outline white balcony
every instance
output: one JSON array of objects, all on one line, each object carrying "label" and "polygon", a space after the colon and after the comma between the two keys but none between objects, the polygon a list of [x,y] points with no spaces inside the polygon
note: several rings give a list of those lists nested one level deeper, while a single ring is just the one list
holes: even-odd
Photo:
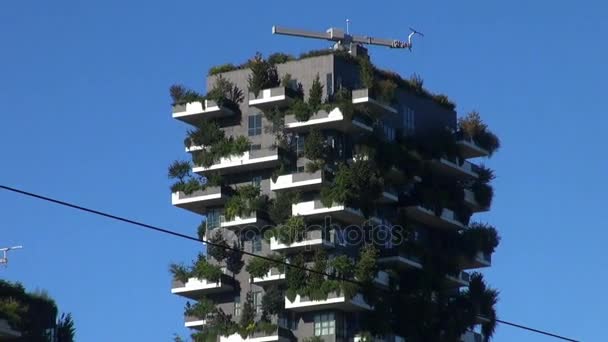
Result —
[{"label": "white balcony", "polygon": [[201,319],[197,317],[193,316],[190,316],[186,315],[185,317],[185,321],[184,325],[186,328],[190,328],[199,330],[203,329],[206,325],[207,324],[207,320],[205,319]]},{"label": "white balcony", "polygon": [[476,199],[473,191],[466,189],[464,191],[464,201],[467,206],[474,212],[484,212],[489,210],[489,208],[481,206]]},{"label": "white balcony", "polygon": [[219,187],[208,187],[203,190],[196,191],[191,194],[187,195],[182,192],[178,192],[172,193],[172,205],[199,214],[205,214],[208,207],[213,206],[222,205],[229,197],[227,188],[223,188],[218,186]]},{"label": "white balcony", "polygon": [[476,144],[472,139],[466,139],[462,138],[456,142],[460,153],[464,159],[481,157],[485,157],[489,155],[489,152],[485,149]]},{"label": "white balcony", "polygon": [[330,216],[343,222],[351,224],[362,224],[366,220],[363,214],[360,210],[343,205],[334,204],[330,207],[324,206],[320,200],[314,200],[292,204],[292,216],[302,216],[313,219],[321,219]]},{"label": "white balcony", "polygon": [[278,176],[276,182],[271,180],[270,187],[271,191],[293,190],[295,189],[303,191],[315,190],[320,189],[324,181],[323,171],[319,170],[319,171],[312,173],[305,172],[289,174],[285,175]]},{"label": "white balcony", "polygon": [[455,214],[452,210],[445,208],[442,210],[441,215],[436,215],[434,211],[430,209],[425,208],[419,205],[414,205],[406,208],[406,212],[409,217],[415,220],[433,227],[441,228],[446,229],[461,229],[465,228],[465,225],[457,219]]},{"label": "white balcony", "polygon": [[335,309],[345,311],[356,311],[371,310],[374,308],[366,303],[361,294],[357,294],[349,299],[342,294],[330,293],[326,300],[311,300],[308,298],[297,295],[292,303],[286,296],[285,301],[285,309],[292,310],[298,312],[316,311],[318,310]]},{"label": "white balcony", "polygon": [[285,128],[296,132],[307,131],[312,128],[323,129],[334,129],[339,131],[348,133],[355,132],[373,132],[373,128],[370,122],[366,122],[363,117],[356,116],[351,119],[346,118],[343,114],[340,109],[336,107],[328,113],[327,111],[321,110],[314,114],[306,121],[298,121],[294,115],[285,115]]},{"label": "white balcony", "polygon": [[291,331],[282,327],[278,327],[275,331],[269,334],[261,331],[257,332],[254,332],[249,336],[243,339],[240,334],[236,333],[232,335],[219,337],[219,342],[272,342],[276,341],[281,342],[289,342],[296,341],[296,339]]},{"label": "white balcony", "polygon": [[220,216],[220,227],[228,229],[238,229],[246,227],[261,227],[268,224],[268,222],[263,216],[261,212],[252,211],[249,215],[244,215],[243,217],[235,216],[229,219],[224,216],[225,215]]},{"label": "white balcony", "polygon": [[390,282],[390,278],[389,274],[385,271],[378,271],[373,281],[375,285],[386,288],[389,287]]},{"label": "white balcony", "polygon": [[174,279],[171,291],[174,294],[195,300],[207,295],[225,292],[233,290],[232,280],[228,276],[222,275],[222,277],[216,282],[209,281],[205,279],[189,278],[185,284],[178,280]]},{"label": "white balcony", "polygon": [[289,244],[280,242],[276,237],[271,237],[270,242],[270,247],[271,251],[292,253],[304,251],[310,251],[323,248],[327,249],[336,247],[335,246],[334,232],[325,233],[321,230],[312,230],[305,232],[305,235],[299,241],[297,240]]},{"label": "white balcony", "polygon": [[435,170],[444,174],[459,178],[477,178],[478,175],[473,164],[467,161],[463,161],[462,164],[457,161],[459,160],[449,160],[445,158],[441,158],[437,159],[434,159],[431,164]]},{"label": "white balcony", "polygon": [[279,164],[279,158],[278,151],[275,147],[274,149],[266,149],[247,151],[241,155],[237,155],[221,158],[219,162],[214,164],[209,167],[198,166],[193,168],[192,171],[196,173],[203,173],[207,171],[218,171],[223,174],[227,174],[241,172],[271,168]]},{"label": "white balcony", "polygon": [[446,275],[446,280],[447,286],[452,287],[461,287],[468,286],[470,281],[470,276],[467,272],[461,271],[456,274],[450,274]]},{"label": "white balcony", "polygon": [[254,284],[263,286],[264,285],[272,284],[277,283],[284,282],[286,278],[286,273],[283,271],[273,267],[267,274],[261,277],[255,277],[250,281]]},{"label": "white balcony", "polygon": [[250,107],[255,107],[261,110],[271,109],[275,107],[284,107],[290,104],[293,100],[295,96],[294,91],[289,88],[283,87],[278,87],[274,88],[266,89],[260,91],[257,97],[253,93],[249,93],[249,101],[248,103]]},{"label": "white balcony", "polygon": [[220,106],[215,102],[210,100],[206,100],[203,102],[198,101],[192,102],[181,105],[177,105],[173,106],[173,118],[198,127],[202,121],[212,119],[231,116],[235,114],[234,111],[224,106]]},{"label": "white balcony", "polygon": [[382,102],[372,95],[369,89],[364,89],[352,90],[352,103],[363,107],[373,114],[380,115],[394,115],[398,113],[398,110],[388,104]]}]

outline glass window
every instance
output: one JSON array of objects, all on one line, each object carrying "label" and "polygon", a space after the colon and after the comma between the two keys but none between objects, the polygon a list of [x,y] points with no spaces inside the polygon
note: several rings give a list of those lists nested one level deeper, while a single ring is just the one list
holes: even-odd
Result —
[{"label": "glass window", "polygon": [[299,156],[303,154],[304,152],[305,137],[300,135],[296,136],[296,154]]},{"label": "glass window", "polygon": [[253,176],[252,179],[251,183],[252,185],[257,187],[260,188],[261,186],[262,177],[260,176]]},{"label": "glass window", "polygon": [[408,133],[413,133],[415,130],[415,113],[413,109],[409,107],[405,106],[403,112],[403,118],[404,132]]},{"label": "glass window", "polygon": [[314,330],[315,336],[332,335],[335,333],[335,321],[334,312],[326,313],[316,314],[314,317]]},{"label": "glass window", "polygon": [[240,296],[235,296],[234,299],[234,317],[237,318],[241,315],[241,305]]},{"label": "glass window", "polygon": [[207,230],[209,231],[213,229],[218,228],[220,225],[220,217],[222,213],[221,209],[211,209],[207,211]]},{"label": "glass window", "polygon": [[326,76],[326,84],[327,98],[329,98],[333,93],[333,77],[332,73],[327,73]]},{"label": "glass window", "polygon": [[248,134],[249,136],[253,136],[260,135],[262,131],[262,116],[261,114],[258,114],[254,115],[250,115],[248,118]]},{"label": "glass window", "polygon": [[261,314],[262,312],[262,292],[260,291],[254,291],[253,293],[252,291],[253,303],[256,314]]},{"label": "glass window", "polygon": [[256,234],[252,241],[252,251],[253,253],[257,253],[262,252],[262,239],[260,235],[258,234]]}]

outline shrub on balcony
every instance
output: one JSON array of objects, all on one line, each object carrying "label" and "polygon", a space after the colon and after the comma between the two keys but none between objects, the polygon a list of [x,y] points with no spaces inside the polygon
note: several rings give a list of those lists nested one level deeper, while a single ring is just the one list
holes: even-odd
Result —
[{"label": "shrub on balcony", "polygon": [[276,224],[281,224],[287,221],[292,215],[292,205],[298,202],[300,197],[299,193],[296,191],[286,191],[277,193],[276,198],[272,200],[269,206],[269,216],[272,222]]},{"label": "shrub on balcony", "polygon": [[298,241],[300,241],[304,238],[306,231],[306,225],[304,219],[300,216],[290,216],[285,223],[278,225],[275,229],[275,238],[281,243],[288,244],[288,245]]},{"label": "shrub on balcony", "polygon": [[208,262],[204,257],[199,257],[198,261],[195,264],[192,270],[192,276],[197,278],[206,280],[210,282],[219,282],[220,279],[223,273],[219,266],[213,265]]},{"label": "shrub on balcony", "polygon": [[470,257],[474,257],[479,252],[490,255],[500,243],[500,237],[496,229],[490,225],[482,223],[472,223],[469,227],[463,231],[460,237],[465,253]]},{"label": "shrub on balcony", "polygon": [[238,103],[240,103],[244,100],[244,96],[243,91],[239,88],[232,82],[225,78],[220,75],[216,78],[214,85],[207,95],[207,98],[214,101],[219,105],[223,105],[229,107],[234,110],[238,110]]},{"label": "shrub on balcony", "polygon": [[235,217],[245,217],[256,211],[265,209],[266,202],[266,198],[261,196],[259,187],[252,185],[246,185],[238,188],[233,196],[226,202],[225,209],[225,216],[229,221]]},{"label": "shrub on balcony", "polygon": [[322,100],[323,92],[323,86],[320,81],[318,73],[312,83],[311,88],[309,92],[308,106],[309,106],[311,112],[314,113],[321,109]]},{"label": "shrub on balcony", "polygon": [[482,275],[479,273],[474,273],[471,277],[468,290],[465,293],[465,295],[472,305],[474,316],[481,316],[488,319],[490,321],[482,323],[481,330],[486,342],[489,341],[494,334],[497,322],[497,316],[495,306],[498,300],[499,293],[497,290],[490,288],[486,285]]},{"label": "shrub on balcony", "polygon": [[206,319],[208,315],[213,313],[215,310],[215,304],[210,300],[206,298],[203,298],[198,300],[193,306],[190,302],[187,302],[185,307],[184,314],[188,316],[196,317],[200,319]]},{"label": "shrub on balcony", "polygon": [[374,86],[376,80],[375,75],[375,69],[369,57],[364,57],[359,59],[360,75],[360,79],[362,84],[364,88],[372,89]]},{"label": "shrub on balcony", "polygon": [[191,274],[190,270],[188,270],[188,268],[182,264],[176,264],[174,263],[170,265],[170,271],[173,276],[173,278],[185,284],[188,280],[190,278]]},{"label": "shrub on balcony", "polygon": [[481,118],[477,111],[469,112],[465,117],[458,119],[458,132],[466,139],[470,139],[488,152],[490,156],[500,147],[500,140],[495,134],[491,132]]},{"label": "shrub on balcony", "polygon": [[381,80],[377,82],[377,87],[378,97],[380,101],[389,104],[395,102],[395,93],[397,88],[397,84],[391,80],[385,79],[386,80]]},{"label": "shrub on balcony", "polygon": [[227,138],[223,138],[216,142],[208,148],[202,150],[192,152],[193,163],[205,167],[209,167],[218,162],[223,158],[240,155],[249,150],[250,142],[245,136],[238,136],[237,138],[231,137]]},{"label": "shrub on balcony", "polygon": [[169,166],[168,173],[168,177],[171,179],[178,179],[171,187],[171,192],[182,192],[189,195],[196,191],[204,189],[205,186],[200,177],[196,176],[191,173],[191,167],[190,163],[183,161],[175,161]]},{"label": "shrub on balcony", "polygon": [[199,239],[201,241],[205,239],[207,228],[207,221],[205,217],[201,222],[197,228],[197,235]]},{"label": "shrub on balcony", "polygon": [[268,63],[272,64],[272,65],[285,63],[289,61],[293,61],[295,58],[291,55],[279,52],[271,54],[268,57]]},{"label": "shrub on balcony", "polygon": [[325,155],[325,148],[323,135],[321,133],[318,129],[311,129],[308,135],[305,140],[304,145],[304,156],[311,161],[307,166],[307,172],[314,172],[322,167]]},{"label": "shrub on balcony", "polygon": [[204,101],[205,97],[195,91],[188,89],[181,85],[172,85],[170,88],[170,95],[172,99],[172,106],[178,105],[182,105],[191,102],[200,101]]},{"label": "shrub on balcony", "polygon": [[375,277],[378,271],[377,261],[378,255],[378,250],[371,245],[366,245],[359,251],[359,258],[357,262],[354,274],[357,281],[361,282],[365,284],[371,284]]},{"label": "shrub on balcony", "polygon": [[256,316],[256,312],[253,301],[253,297],[251,291],[247,292],[245,301],[244,301],[240,319],[240,326],[245,329],[245,334],[240,335],[244,338],[253,332],[253,328],[250,326],[254,325]]},{"label": "shrub on balcony", "polygon": [[213,76],[218,74],[227,72],[240,69],[239,68],[239,66],[235,66],[234,64],[229,63],[225,64],[214,66],[209,69],[208,74],[209,76]]},{"label": "shrub on balcony", "polygon": [[257,53],[250,61],[249,66],[251,70],[251,73],[248,79],[249,90],[257,97],[261,90],[276,87],[280,84],[276,66],[275,66],[264,59],[260,53]]},{"label": "shrub on balcony", "polygon": [[225,139],[225,133],[221,130],[219,126],[216,122],[212,121],[213,122],[203,122],[200,126],[193,130],[188,130],[187,135],[184,141],[185,148],[189,148],[193,146],[201,146],[205,147],[210,146],[219,142]]}]

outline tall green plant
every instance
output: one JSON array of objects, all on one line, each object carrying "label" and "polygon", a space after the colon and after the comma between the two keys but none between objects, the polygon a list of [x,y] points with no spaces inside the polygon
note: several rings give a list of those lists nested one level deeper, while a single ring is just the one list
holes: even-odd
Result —
[{"label": "tall green plant", "polygon": [[277,70],[275,66],[264,59],[260,53],[256,53],[256,55],[251,59],[249,64],[251,71],[248,81],[249,90],[257,97],[260,91],[264,89],[277,87],[280,84]]},{"label": "tall green plant", "polygon": [[320,81],[319,74],[317,74],[312,84],[309,94],[308,104],[310,108],[310,110],[314,113],[321,109],[322,100],[323,92],[323,86]]}]

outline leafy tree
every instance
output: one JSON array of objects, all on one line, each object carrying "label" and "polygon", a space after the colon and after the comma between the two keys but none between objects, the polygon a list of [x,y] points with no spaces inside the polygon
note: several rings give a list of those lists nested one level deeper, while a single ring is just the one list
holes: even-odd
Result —
[{"label": "leafy tree", "polygon": [[286,296],[290,301],[294,301],[299,290],[305,287],[307,282],[307,273],[301,270],[305,267],[305,262],[304,257],[300,254],[298,254],[289,262],[296,267],[286,267],[286,281],[287,285]]},{"label": "leafy tree", "polygon": [[182,264],[176,264],[174,263],[170,265],[170,271],[175,279],[176,279],[183,283],[186,283],[191,274],[191,272]]},{"label": "leafy tree", "polygon": [[66,314],[64,312],[57,321],[55,337],[55,342],[73,342],[74,340],[76,330],[75,328],[73,319],[71,313]]},{"label": "leafy tree", "polygon": [[264,59],[258,51],[249,64],[251,71],[248,81],[249,90],[257,97],[261,90],[276,87],[280,84],[277,70],[275,66]]},{"label": "leafy tree", "polygon": [[310,111],[314,113],[321,109],[322,100],[323,92],[323,86],[320,81],[318,73],[312,83],[312,85],[309,94],[308,104]]},{"label": "leafy tree", "polygon": [[299,193],[292,191],[286,191],[284,192],[279,192],[276,196],[269,208],[269,216],[272,222],[279,224],[283,223],[291,217],[292,208],[292,204],[299,202]]},{"label": "leafy tree", "polygon": [[375,71],[373,65],[368,57],[360,58],[359,67],[360,65],[360,76],[361,82],[364,88],[373,89],[375,82],[375,74],[374,76]]},{"label": "leafy tree", "polygon": [[218,282],[223,274],[221,269],[218,266],[210,264],[203,255],[200,255],[192,270],[192,276],[193,276],[199,279],[204,279],[210,282]]},{"label": "leafy tree", "polygon": [[211,257],[219,262],[224,261],[228,256],[228,248],[229,246],[224,237],[220,229],[217,229],[213,235],[210,239],[211,244],[207,244],[207,254]]},{"label": "leafy tree", "polygon": [[277,233],[277,238],[281,243],[290,244],[297,241],[301,241],[305,235],[306,229],[306,225],[304,219],[300,216],[291,216],[285,223],[280,225],[276,227]]},{"label": "leafy tree", "polygon": [[228,253],[226,260],[226,269],[234,274],[238,274],[244,265],[244,262],[242,258],[243,254],[240,248],[236,242],[233,242],[232,249],[227,251]]},{"label": "leafy tree", "polygon": [[253,297],[251,292],[246,293],[246,299],[243,306],[240,318],[240,324],[242,327],[246,327],[255,322],[256,312],[253,301]]},{"label": "leafy tree", "polygon": [[170,88],[170,95],[173,101],[172,105],[180,105],[196,101],[202,101],[206,98],[196,92],[192,90],[187,89],[181,85],[172,85]]},{"label": "leafy tree", "polygon": [[460,133],[466,138],[471,139],[480,146],[489,152],[490,156],[500,148],[500,140],[495,134],[491,132],[481,118],[480,114],[476,111],[470,111],[465,117],[458,119],[458,128]]},{"label": "leafy tree", "polygon": [[241,103],[244,99],[243,91],[240,89],[232,82],[220,75],[216,77],[214,85],[212,89],[208,92],[207,97],[211,100],[213,100],[219,104],[222,105],[226,104],[226,101],[230,101],[233,104]]},{"label": "leafy tree", "polygon": [[265,289],[264,297],[263,295],[262,300],[262,308],[263,316],[266,317],[273,315],[279,314],[284,308],[284,295],[282,290],[276,285],[271,285]]},{"label": "leafy tree", "polygon": [[177,179],[181,181],[185,181],[183,180],[190,175],[191,167],[190,163],[185,161],[179,161],[175,160],[169,167],[168,173],[168,177],[171,179]]}]

